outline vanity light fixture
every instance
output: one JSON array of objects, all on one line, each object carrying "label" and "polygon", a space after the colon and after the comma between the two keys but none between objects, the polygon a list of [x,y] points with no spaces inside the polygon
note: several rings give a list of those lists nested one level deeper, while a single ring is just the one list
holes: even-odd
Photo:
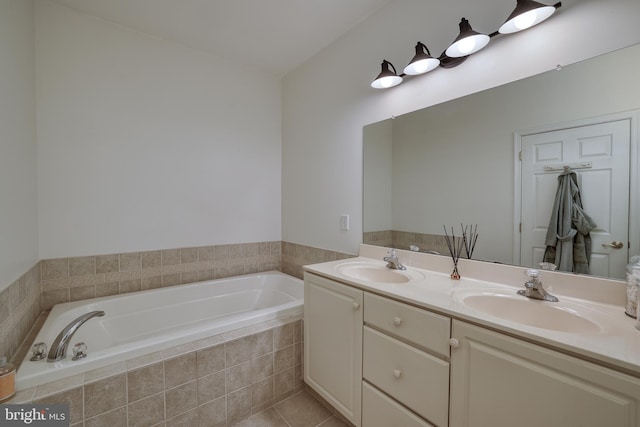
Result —
[{"label": "vanity light fixture", "polygon": [[542,4],[533,0],[517,0],[517,5],[513,12],[509,15],[507,19],[497,31],[501,34],[508,34],[518,32],[531,27],[540,23],[549,18],[561,5],[561,1],[551,6]]},{"label": "vanity light fixture", "polygon": [[409,75],[416,75],[423,74],[432,70],[439,66],[440,60],[431,56],[428,48],[421,42],[417,42],[415,49],[416,54],[410,62],[404,69],[404,74]]},{"label": "vanity light fixture", "polygon": [[[384,60],[381,64],[381,72],[371,84],[372,88],[381,89],[393,87],[401,83],[403,78],[397,74],[395,67],[388,60]],[[394,70],[392,71],[388,68],[390,67]]]},{"label": "vanity light fixture", "polygon": [[459,34],[452,44],[446,49],[445,54],[450,57],[457,58],[467,56],[479,51],[489,43],[490,39],[489,35],[479,33],[474,31],[466,18],[462,18],[459,24],[460,32]]},{"label": "vanity light fixture", "polygon": [[396,86],[402,82],[404,76],[412,76],[426,73],[438,67],[445,68],[454,68],[466,60],[468,56],[486,47],[492,37],[502,34],[509,34],[521,31],[536,25],[549,18],[562,5],[560,1],[553,5],[546,5],[533,0],[516,0],[517,4],[515,8],[498,30],[488,35],[474,31],[466,18],[462,18],[459,24],[460,32],[454,41],[438,58],[432,57],[426,45],[418,41],[415,47],[415,55],[404,69],[402,74],[398,75],[394,66],[388,60],[383,60],[380,73],[371,84],[373,88],[384,89]]}]

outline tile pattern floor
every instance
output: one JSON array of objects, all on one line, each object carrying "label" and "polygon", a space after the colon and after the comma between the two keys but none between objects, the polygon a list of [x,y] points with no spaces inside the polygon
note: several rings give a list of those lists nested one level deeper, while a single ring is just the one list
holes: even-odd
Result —
[{"label": "tile pattern floor", "polygon": [[232,427],[347,427],[349,426],[335,416],[306,391],[302,391],[281,402],[236,424]]}]

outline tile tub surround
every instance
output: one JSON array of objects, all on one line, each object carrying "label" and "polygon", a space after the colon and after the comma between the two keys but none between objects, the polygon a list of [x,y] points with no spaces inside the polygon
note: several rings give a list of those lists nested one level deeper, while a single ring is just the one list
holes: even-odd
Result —
[{"label": "tile tub surround", "polygon": [[40,264],[42,283],[42,308],[46,310],[59,303],[113,295],[241,275],[281,269],[281,241],[236,244],[183,248],[103,255],[63,258],[42,260]]},{"label": "tile tub surround", "polygon": [[8,403],[65,403],[70,405],[71,426],[107,426],[178,425],[226,426],[247,418],[302,390],[302,320],[298,318],[270,321],[130,360],[54,382],[20,391]]},{"label": "tile tub surround", "polygon": [[305,265],[338,260],[351,258],[357,256],[339,252],[328,250],[287,242],[282,242],[282,272],[303,280],[303,266]]},{"label": "tile tub surround", "polygon": [[28,337],[31,330],[41,312],[41,286],[39,262],[0,293],[0,356],[6,356],[8,360],[22,359],[23,353],[19,352],[21,344]]},{"label": "tile tub surround", "polygon": [[[449,256],[449,252],[444,235],[429,234],[408,232],[393,230],[384,230],[386,231],[363,232],[363,243],[371,245],[390,247],[398,249],[409,250],[410,246],[414,245],[419,247],[421,251],[436,251],[443,255]],[[454,231],[460,232],[458,229]]]}]

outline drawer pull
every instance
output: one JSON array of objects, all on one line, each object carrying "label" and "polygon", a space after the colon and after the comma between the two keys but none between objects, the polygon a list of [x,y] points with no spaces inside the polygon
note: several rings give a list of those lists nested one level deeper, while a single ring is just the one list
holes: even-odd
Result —
[{"label": "drawer pull", "polygon": [[403,319],[397,316],[393,318],[393,321],[394,325],[398,327],[399,326],[403,323]]},{"label": "drawer pull", "polygon": [[359,309],[360,305],[358,302],[353,302],[353,307],[354,311],[355,311]]},{"label": "drawer pull", "polygon": [[399,379],[401,377],[402,373],[400,370],[396,369],[394,369],[393,372],[393,376],[397,379]]},{"label": "drawer pull", "polygon": [[455,338],[451,338],[449,341],[449,345],[453,348],[458,348],[459,346],[459,341]]}]

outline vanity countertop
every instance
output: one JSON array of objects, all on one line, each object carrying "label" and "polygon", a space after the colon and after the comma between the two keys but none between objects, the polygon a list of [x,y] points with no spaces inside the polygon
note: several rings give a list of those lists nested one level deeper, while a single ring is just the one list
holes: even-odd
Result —
[{"label": "vanity countertop", "polygon": [[[461,280],[453,280],[442,269],[442,265],[452,265],[450,257],[431,256],[413,264],[420,264],[414,267],[403,261],[414,261],[416,256],[400,250],[399,257],[408,268],[405,274],[412,279],[405,283],[388,283],[356,278],[352,275],[343,274],[345,268],[367,266],[382,269],[386,264],[379,255],[379,250],[364,249],[359,257],[304,266],[305,271],[339,281],[355,287],[459,319],[486,327],[530,341],[640,377],[640,330],[635,328],[635,319],[624,315],[624,306],[616,303],[616,299],[611,297],[604,298],[604,302],[595,297],[596,291],[583,276],[573,276],[573,280],[584,294],[573,295],[566,291],[571,286],[557,286],[554,293],[561,299],[559,303],[531,300],[516,294],[517,290],[523,288],[526,277],[518,276],[519,281],[511,280],[505,285],[501,269],[517,269],[521,275],[524,268],[486,264],[497,271],[495,282],[484,277],[480,279],[465,276],[465,269],[461,268]],[[466,295],[515,295],[514,299],[521,298],[534,304],[561,304],[552,308],[560,308],[570,313],[575,311],[598,326],[598,330],[563,332],[563,327],[545,328],[532,326],[493,315],[490,311],[473,308],[464,302]],[[543,276],[543,283],[548,291],[554,278]],[[557,276],[559,281],[570,282],[572,277],[564,278]],[[435,268],[429,268],[429,259]]]}]

